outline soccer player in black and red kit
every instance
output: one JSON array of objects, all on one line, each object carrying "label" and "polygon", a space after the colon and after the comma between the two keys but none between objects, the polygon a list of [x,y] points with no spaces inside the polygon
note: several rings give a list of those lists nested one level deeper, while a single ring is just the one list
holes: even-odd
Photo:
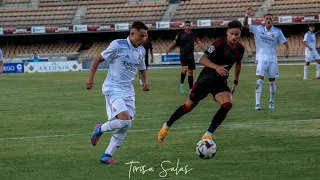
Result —
[{"label": "soccer player in black and red kit", "polygon": [[180,59],[182,67],[181,77],[180,92],[184,94],[184,82],[187,72],[188,74],[188,81],[190,90],[191,90],[193,83],[193,71],[195,70],[194,49],[194,44],[195,42],[199,45],[201,49],[206,50],[206,48],[200,41],[200,40],[196,34],[190,30],[191,25],[191,21],[186,21],[184,25],[184,31],[180,31],[176,36],[174,40],[166,50],[166,54],[167,56],[171,49],[177,45],[180,46]]},{"label": "soccer player in black and red kit", "polygon": [[[204,52],[204,54],[200,60],[200,64],[205,66],[201,72],[197,80],[194,84],[190,93],[187,101],[175,111],[168,121],[164,123],[158,135],[158,139],[161,143],[167,134],[169,127],[171,127],[174,122],[190,111],[203,99],[209,94],[212,94],[214,98],[221,106],[220,108],[214,116],[210,125],[207,131],[202,137],[202,139],[212,139],[212,134],[225,118],[227,114],[232,107],[232,95],[235,91],[241,70],[241,63],[245,49],[243,45],[238,42],[241,35],[242,24],[238,21],[232,21],[228,23],[227,37],[216,41]],[[227,84],[228,75],[230,70],[235,63],[234,83],[231,92]]]}]

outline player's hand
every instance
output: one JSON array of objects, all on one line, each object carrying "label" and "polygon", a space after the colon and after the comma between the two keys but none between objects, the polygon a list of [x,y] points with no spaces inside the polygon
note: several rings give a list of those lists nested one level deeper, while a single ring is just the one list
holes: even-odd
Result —
[{"label": "player's hand", "polygon": [[142,85],[143,91],[149,91],[149,84],[147,83],[143,83]]},{"label": "player's hand", "polygon": [[289,56],[289,50],[286,50],[285,55],[286,58],[290,57]]},{"label": "player's hand", "polygon": [[166,54],[167,56],[170,50],[168,49],[166,49]]},{"label": "player's hand", "polygon": [[254,10],[250,7],[249,7],[246,12],[246,15],[250,16],[253,11]]},{"label": "player's hand", "polygon": [[237,86],[238,85],[234,84],[233,85],[231,92],[232,95],[235,93]]},{"label": "player's hand", "polygon": [[229,73],[227,69],[224,68],[228,66],[229,65],[221,65],[223,66],[218,66],[216,69],[217,72],[222,76],[227,76]]},{"label": "player's hand", "polygon": [[88,81],[86,84],[86,87],[89,91],[93,86],[93,82],[92,81]]}]

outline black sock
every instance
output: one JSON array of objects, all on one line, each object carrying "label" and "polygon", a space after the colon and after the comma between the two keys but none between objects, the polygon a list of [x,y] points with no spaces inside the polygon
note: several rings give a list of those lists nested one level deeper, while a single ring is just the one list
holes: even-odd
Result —
[{"label": "black sock", "polygon": [[217,112],[213,118],[209,128],[208,127],[208,132],[209,132],[213,133],[216,129],[223,121],[226,117],[226,116],[231,108],[232,107],[232,103],[228,102],[223,104],[222,104],[220,108]]},{"label": "black sock", "polygon": [[185,76],[186,78],[186,73],[182,72],[181,73],[181,84],[184,84]]},{"label": "black sock", "polygon": [[192,109],[188,107],[185,104],[181,106],[175,111],[167,122],[167,126],[169,126],[170,127],[174,122],[180,118],[185,114],[191,111]]},{"label": "black sock", "polygon": [[193,76],[188,76],[189,89],[192,89],[193,83]]}]

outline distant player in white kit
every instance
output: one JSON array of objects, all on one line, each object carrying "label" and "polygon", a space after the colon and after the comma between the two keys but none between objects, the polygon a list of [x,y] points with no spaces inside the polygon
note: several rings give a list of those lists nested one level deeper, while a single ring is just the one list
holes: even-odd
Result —
[{"label": "distant player in white kit", "polygon": [[306,47],[305,52],[305,60],[306,62],[304,68],[304,80],[308,80],[308,68],[310,64],[313,60],[317,62],[317,66],[316,79],[320,79],[320,57],[316,49],[316,34],[314,33],[315,27],[312,23],[310,26],[309,24],[309,30],[305,35],[303,40]]},{"label": "distant player in white kit", "polygon": [[256,47],[256,60],[258,61],[257,66],[256,73],[257,77],[256,88],[256,103],[255,110],[261,110],[260,99],[262,90],[262,86],[264,78],[266,72],[268,72],[269,77],[270,91],[270,95],[269,108],[272,109],[274,108],[274,98],[276,90],[276,84],[275,79],[280,76],[280,74],[277,62],[277,55],[276,48],[278,43],[285,44],[286,48],[285,56],[288,57],[289,53],[289,47],[286,39],[280,29],[273,26],[273,15],[269,14],[264,15],[265,25],[248,25],[248,16],[254,11],[249,7],[244,18],[244,23],[243,27],[249,29],[254,35]]},{"label": "distant player in white kit", "polygon": [[0,74],[2,74],[3,64],[4,66],[3,60],[3,56],[1,48],[0,50]]},{"label": "distant player in white kit", "polygon": [[133,22],[130,35],[127,39],[120,39],[112,41],[106,50],[103,51],[93,62],[90,71],[89,79],[86,85],[87,89],[92,89],[94,76],[100,62],[107,61],[109,62],[109,70],[102,87],[102,92],[105,96],[106,102],[106,109],[108,117],[108,121],[103,124],[97,123],[91,136],[91,142],[93,146],[96,146],[102,134],[105,132],[115,131],[106,150],[102,155],[99,162],[106,164],[119,164],[119,162],[115,161],[113,157],[114,152],[119,148],[127,133],[127,132],[131,126],[135,116],[135,94],[133,84],[137,70],[139,70],[141,77],[143,90],[148,92],[149,88],[147,80],[145,61],[145,50],[141,45],[144,39],[147,35],[147,26],[141,22]]}]

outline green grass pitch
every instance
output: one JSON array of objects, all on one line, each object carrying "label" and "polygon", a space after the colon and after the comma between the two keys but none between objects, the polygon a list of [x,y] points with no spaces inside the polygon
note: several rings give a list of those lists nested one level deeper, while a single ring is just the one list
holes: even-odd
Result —
[{"label": "green grass pitch", "polygon": [[[89,71],[84,72],[21,74],[5,74],[0,76],[0,172],[2,180],[14,180],[18,179],[33,180],[45,180],[61,179],[66,180],[83,179],[118,180],[129,179],[130,165],[125,163],[133,161],[141,163],[133,165],[155,170],[131,172],[130,179],[156,179],[160,178],[159,174],[169,179],[185,179],[254,180],[277,180],[288,179],[292,180],[313,179],[319,179],[320,175],[320,92],[320,80],[302,81],[303,66],[280,66],[281,77],[277,81],[277,90],[275,104],[276,109],[268,110],[269,90],[268,82],[264,81],[261,101],[263,110],[258,112],[254,110],[255,67],[243,67],[240,77],[239,86],[233,98],[233,108],[229,113],[226,119],[214,134],[214,140],[217,145],[217,153],[213,159],[207,160],[200,159],[195,153],[195,146],[209,125],[214,114],[219,107],[210,95],[204,100],[191,112],[175,123],[172,127],[163,143],[158,143],[157,134],[163,124],[178,107],[184,103],[187,98],[187,93],[179,94],[180,69],[150,69],[148,73],[151,90],[144,93],[136,80],[136,118],[131,129],[122,145],[115,155],[115,159],[122,163],[118,166],[100,164],[99,159],[108,144],[111,134],[104,134],[96,147],[92,146],[89,140],[90,135],[96,122],[105,122],[107,118],[105,110],[105,100],[101,92],[101,87],[107,71],[97,71],[93,89],[89,91],[84,87]],[[178,171],[168,171],[164,174],[163,169],[176,168],[179,158]],[[315,67],[311,66],[309,72],[309,77],[314,78]],[[189,172],[185,173],[180,169],[187,168]],[[232,74],[228,83],[233,82]],[[197,76],[201,68],[196,69]]]}]

